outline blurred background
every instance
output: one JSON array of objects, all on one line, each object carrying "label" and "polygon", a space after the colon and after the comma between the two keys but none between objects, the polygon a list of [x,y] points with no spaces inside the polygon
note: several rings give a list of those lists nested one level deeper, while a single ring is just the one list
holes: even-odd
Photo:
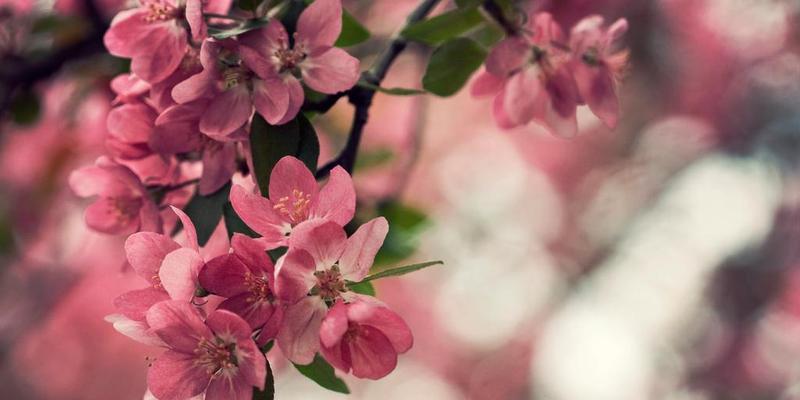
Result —
[{"label": "blurred background", "polygon": [[[375,382],[347,378],[354,399],[733,400],[800,399],[800,4],[795,0],[541,0],[566,30],[589,13],[628,18],[631,62],[620,93],[623,110],[619,128],[609,132],[588,110],[579,109],[580,136],[569,141],[549,136],[533,125],[506,132],[495,127],[488,100],[471,98],[467,89],[452,98],[376,96],[354,178],[363,209],[387,215],[392,230],[378,261],[386,265],[441,258],[447,265],[376,284],[378,296],[404,317],[414,331],[416,344],[390,376]],[[124,0],[0,0],[0,397],[7,399],[141,399],[148,359],[161,351],[140,345],[115,332],[102,317],[113,312],[112,299],[141,283],[124,267],[123,238],[89,232],[81,216],[86,203],[72,195],[65,181],[71,169],[88,164],[104,152],[105,118],[113,98],[108,82],[128,66],[104,52],[101,36],[112,16],[126,6]],[[369,63],[417,2],[412,0],[344,2],[373,33],[371,40],[348,50]],[[345,399],[316,386],[272,354],[278,399]],[[313,121],[322,135],[325,162],[344,144],[353,109],[343,100],[330,113]],[[385,86],[418,87],[429,49],[412,45],[392,68]]]}]

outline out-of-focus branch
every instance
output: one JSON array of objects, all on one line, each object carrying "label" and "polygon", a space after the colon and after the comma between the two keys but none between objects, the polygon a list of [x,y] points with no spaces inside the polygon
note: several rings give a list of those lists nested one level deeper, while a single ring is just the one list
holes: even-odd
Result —
[{"label": "out-of-focus branch", "polygon": [[52,76],[68,63],[89,56],[101,53],[105,50],[102,39],[108,25],[98,8],[94,0],[84,0],[84,8],[87,19],[91,22],[91,27],[83,38],[67,46],[54,50],[52,54],[41,58],[41,61],[33,61],[22,59],[0,62],[0,120],[8,109],[15,94],[18,90],[23,90],[31,87],[35,84]]},{"label": "out-of-focus branch", "polygon": [[513,36],[518,34],[519,28],[511,21],[507,18],[501,6],[497,4],[495,0],[486,0],[481,4],[483,9],[504,31],[509,36]]},{"label": "out-of-focus branch", "polygon": [[[346,95],[355,108],[354,117],[347,142],[341,153],[333,160],[320,168],[317,172],[317,178],[325,177],[335,166],[341,166],[349,172],[353,170],[363,130],[368,120],[369,112],[375,92],[375,88],[368,88],[360,86],[356,86],[348,91],[330,96],[318,104],[326,105],[328,109],[340,98]],[[363,72],[361,79],[374,86],[380,86],[389,69],[396,59],[408,44],[407,40],[398,34],[394,35],[388,47],[378,58],[369,70]],[[397,32],[401,32],[404,28],[425,18],[439,2],[439,0],[425,0],[407,17],[405,25]]]}]

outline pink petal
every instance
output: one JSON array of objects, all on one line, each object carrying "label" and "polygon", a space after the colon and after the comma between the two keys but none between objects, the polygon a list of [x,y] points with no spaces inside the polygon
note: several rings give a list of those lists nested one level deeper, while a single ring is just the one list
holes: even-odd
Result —
[{"label": "pink petal", "polygon": [[146,322],[133,320],[120,314],[113,314],[105,317],[105,320],[113,324],[113,328],[120,333],[140,343],[150,346],[163,347],[167,345],[154,333]]},{"label": "pink petal", "polygon": [[298,80],[292,76],[285,77],[289,95],[289,105],[286,113],[281,120],[276,123],[278,125],[283,124],[296,117],[304,102],[304,91],[302,86]]},{"label": "pink petal", "polygon": [[290,248],[286,255],[279,259],[277,263],[275,277],[275,286],[276,296],[288,304],[292,304],[305,298],[310,290],[317,281],[313,274],[315,270],[314,260],[308,252],[304,250],[296,248]]},{"label": "pink petal", "polygon": [[206,0],[204,10],[208,13],[219,14],[226,15],[230,9],[232,4],[232,0]]},{"label": "pink petal", "polygon": [[249,289],[245,284],[245,277],[250,271],[235,254],[227,254],[219,256],[208,261],[200,271],[198,279],[201,287],[213,294],[228,298],[247,292],[249,293]]},{"label": "pink petal", "polygon": [[154,125],[157,115],[152,108],[143,103],[137,103],[135,104],[126,104],[115,108],[110,111],[107,118],[107,125],[109,133],[120,139],[133,143],[146,143],[152,133]]},{"label": "pink petal", "polygon": [[250,400],[253,394],[252,385],[246,383],[240,375],[229,376],[222,374],[213,376],[205,395],[205,400]]},{"label": "pink petal", "polygon": [[285,156],[278,161],[271,172],[269,184],[269,197],[272,202],[278,204],[284,197],[288,207],[291,207],[297,196],[307,196],[310,206],[316,202],[318,189],[316,181],[313,175],[302,161],[292,156]]},{"label": "pink petal", "polygon": [[564,33],[559,24],[553,18],[552,14],[545,12],[539,12],[534,15],[533,18],[529,18],[527,26],[533,33],[532,41],[536,43],[545,44],[549,44],[552,42],[564,43],[566,42]]},{"label": "pink petal", "polygon": [[231,190],[230,199],[232,205],[237,214],[249,227],[261,235],[269,242],[281,242],[283,239],[284,226],[285,222],[274,212],[272,203],[267,199],[259,195],[251,193],[239,185],[234,185]]},{"label": "pink petal", "polygon": [[181,248],[170,253],[166,256],[160,268],[159,275],[162,285],[172,299],[181,300],[188,302],[192,299],[197,288],[197,282],[199,271],[205,263],[196,250],[185,248]]},{"label": "pink petal", "polygon": [[341,0],[316,0],[302,12],[297,23],[297,36],[296,41],[299,43],[304,43],[312,50],[319,47],[329,47],[333,45],[340,35],[342,28],[342,9]]},{"label": "pink petal", "polygon": [[207,27],[203,15],[202,4],[202,0],[187,0],[185,7],[185,17],[190,27],[193,40],[200,43],[207,35]]},{"label": "pink petal", "polygon": [[278,63],[273,60],[273,56],[276,51],[288,48],[289,38],[285,28],[279,20],[272,18],[265,27],[247,32],[239,37],[239,52],[245,65],[253,71],[262,79],[266,79],[278,77]]},{"label": "pink petal", "polygon": [[190,354],[196,349],[200,339],[212,339],[212,332],[203,322],[199,313],[195,307],[184,301],[172,300],[156,303],[146,314],[146,321],[156,334],[172,349]]},{"label": "pink petal", "polygon": [[617,123],[619,112],[619,105],[612,73],[605,65],[593,66],[587,65],[581,62],[576,62],[573,68],[573,72],[580,95],[590,108],[592,112],[596,115],[611,129],[615,128]]},{"label": "pink petal", "polygon": [[138,44],[149,36],[152,29],[151,25],[144,21],[148,11],[143,8],[135,8],[119,12],[113,19],[109,28],[106,32],[103,39],[106,47],[112,55],[120,57],[129,58],[133,56],[139,48]]},{"label": "pink petal", "polygon": [[338,166],[331,170],[329,179],[319,192],[318,199],[312,210],[312,217],[333,221],[342,226],[346,225],[353,217],[355,210],[356,196],[352,178],[342,167]]},{"label": "pink petal", "polygon": [[531,57],[531,47],[522,37],[511,37],[503,40],[494,46],[487,57],[486,62],[486,71],[494,75],[499,78],[503,78],[508,76],[521,67],[527,58]]},{"label": "pink petal", "polygon": [[221,255],[228,254],[230,249],[230,242],[224,220],[221,218],[219,222],[204,246],[200,248],[199,253],[204,260],[209,260]]},{"label": "pink petal", "polygon": [[387,220],[383,217],[378,217],[360,226],[357,230],[351,237],[347,239],[347,244],[339,260],[339,265],[343,275],[347,279],[356,282],[361,281],[368,273],[374,261],[375,256],[381,247],[388,232],[389,228]]},{"label": "pink petal", "polygon": [[209,376],[206,370],[196,364],[196,360],[194,354],[171,351],[167,351],[155,360],[147,372],[147,385],[150,392],[160,400],[184,400],[199,394],[205,390],[209,381]]},{"label": "pink petal", "polygon": [[480,72],[474,80],[471,87],[470,92],[473,97],[478,97],[492,95],[502,90],[504,80],[484,70]]},{"label": "pink petal", "polygon": [[397,354],[394,349],[388,338],[378,329],[368,325],[363,325],[359,327],[359,334],[346,342],[347,349],[352,365],[352,371],[353,375],[360,378],[375,379],[379,379],[387,375],[396,367],[397,361]]},{"label": "pink petal", "polygon": [[158,272],[163,261],[167,254],[181,247],[178,244],[166,235],[149,232],[140,232],[129,236],[125,243],[125,250],[128,261],[135,271],[140,276],[152,285],[159,281],[153,279],[158,277]]},{"label": "pink petal", "polygon": [[616,44],[628,30],[629,27],[628,22],[625,18],[620,18],[613,23],[609,28],[607,32],[607,36],[605,45],[608,48],[615,46]]},{"label": "pink petal", "polygon": [[[413,345],[413,336],[411,330],[402,318],[384,305],[375,302],[359,300],[349,304],[348,311],[348,319],[359,324],[371,326],[381,331],[390,341],[394,349],[398,353],[403,353],[409,350]],[[368,296],[359,296],[360,300]]]},{"label": "pink petal", "polygon": [[202,156],[203,168],[203,172],[198,187],[199,194],[204,195],[212,194],[229,182],[236,171],[237,166],[236,161],[237,152],[235,143],[214,143],[216,144],[206,146]]},{"label": "pink petal", "polygon": [[359,78],[359,61],[345,51],[339,48],[333,47],[318,55],[311,55],[304,61],[300,64],[303,80],[307,85],[318,92],[331,94],[343,91],[351,88],[355,85]]},{"label": "pink petal", "polygon": [[284,316],[284,322],[276,338],[277,344],[285,356],[294,363],[301,364],[308,364],[312,362],[316,353],[319,349],[319,328],[327,310],[323,301],[318,297],[308,297],[288,307]]},{"label": "pink petal", "polygon": [[263,116],[268,123],[275,124],[280,121],[287,113],[289,106],[289,93],[287,85],[283,80],[276,78],[265,80],[257,79],[253,80],[253,98],[255,107],[259,114]]},{"label": "pink petal", "polygon": [[245,85],[242,84],[225,91],[211,101],[205,114],[201,117],[200,124],[200,131],[208,135],[215,136],[226,136],[234,132],[245,124],[252,114],[253,108],[250,93]]},{"label": "pink petal", "polygon": [[231,245],[235,255],[255,274],[259,275],[263,273],[271,277],[274,272],[274,264],[266,252],[264,245],[258,241],[242,234],[236,233],[232,236]]},{"label": "pink petal", "polygon": [[332,347],[339,343],[346,332],[348,328],[347,306],[341,301],[337,301],[332,308],[331,307],[322,322],[320,328],[320,341],[323,347]]},{"label": "pink petal", "polygon": [[274,339],[283,323],[284,311],[284,307],[276,305],[272,308],[272,313],[269,317],[263,324],[259,333],[256,339],[256,343],[260,346],[265,345],[270,340]]},{"label": "pink petal", "polygon": [[206,324],[214,333],[217,336],[225,338],[234,338],[238,340],[250,338],[252,331],[249,325],[240,317],[234,313],[224,310],[216,310],[210,314],[206,320]]},{"label": "pink petal", "polygon": [[259,300],[254,297],[253,293],[246,291],[231,297],[221,303],[217,309],[227,310],[236,314],[246,321],[249,326],[253,329],[259,329],[272,318],[277,308],[271,302],[264,300]]},{"label": "pink petal", "polygon": [[134,290],[126,292],[119,296],[114,300],[114,304],[118,311],[128,318],[138,321],[144,321],[147,311],[154,305],[159,302],[169,300],[167,293],[162,290],[150,287],[144,289]]},{"label": "pink petal", "polygon": [[511,129],[520,125],[512,120],[508,115],[505,109],[504,103],[505,99],[505,90],[503,90],[495,97],[492,103],[492,109],[495,120],[498,126],[502,129]]},{"label": "pink petal", "polygon": [[542,119],[546,127],[550,129],[553,134],[564,137],[573,137],[577,132],[577,123],[576,112],[578,97],[577,89],[572,76],[566,68],[562,68],[549,77],[546,83],[547,94],[550,101],[546,103],[546,107]]},{"label": "pink petal", "polygon": [[199,121],[206,108],[203,101],[175,105],[168,108],[159,115],[155,122],[153,133],[149,140],[149,144],[153,151],[163,154],[172,154],[189,152],[198,150],[202,145],[202,134],[199,130]]},{"label": "pink petal", "polygon": [[159,210],[155,203],[148,198],[145,200],[140,209],[139,216],[139,230],[153,232],[161,233],[163,230],[162,222]]},{"label": "pink petal", "polygon": [[347,236],[342,227],[335,222],[322,220],[312,220],[303,223],[294,228],[289,239],[289,246],[294,248],[306,250],[313,257],[316,270],[324,270],[329,268],[335,264],[341,257],[347,245]]},{"label": "pink petal", "polygon": [[[265,355],[261,352],[252,339],[248,338],[238,340],[237,344],[239,369],[238,374],[249,387],[257,387],[263,391],[267,372]],[[244,400],[250,400],[249,396]]]},{"label": "pink petal", "polygon": [[173,212],[177,215],[183,226],[183,230],[186,237],[188,247],[196,252],[199,248],[196,231],[195,227],[189,216],[185,214],[182,210],[174,206],[170,206]]},{"label": "pink petal", "polygon": [[129,184],[117,174],[115,169],[111,169],[97,166],[87,166],[74,171],[70,174],[69,183],[70,187],[77,196],[86,197],[98,195],[105,197],[132,196],[134,192]]},{"label": "pink petal", "polygon": [[211,99],[216,93],[217,76],[208,70],[203,71],[190,77],[174,86],[171,92],[172,97],[177,103],[182,104],[188,103],[200,99]]},{"label": "pink petal", "polygon": [[166,78],[180,65],[188,47],[186,31],[175,22],[164,25],[163,29],[156,31],[145,40],[140,43],[140,47],[133,56],[131,64],[131,71],[150,83],[157,82]]},{"label": "pink petal", "polygon": [[[117,198],[103,198],[97,200],[86,208],[85,213],[85,222],[91,228],[99,232],[110,234],[122,234],[135,232],[139,225],[138,208],[136,205],[126,206],[126,210],[130,210],[123,212],[119,207]],[[135,199],[130,198],[121,200],[127,202],[138,200],[140,203],[142,199]]]},{"label": "pink petal", "polygon": [[538,67],[529,67],[523,69],[509,78],[505,86],[504,93],[503,106],[504,110],[510,119],[514,124],[521,125],[525,124],[532,120],[534,116],[542,113],[543,96],[546,96],[543,90]]}]

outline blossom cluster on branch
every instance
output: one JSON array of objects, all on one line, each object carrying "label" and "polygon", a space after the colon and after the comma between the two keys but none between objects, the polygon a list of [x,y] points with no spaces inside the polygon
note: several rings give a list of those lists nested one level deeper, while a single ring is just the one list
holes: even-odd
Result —
[{"label": "blossom cluster on branch", "polygon": [[[410,329],[400,316],[374,297],[371,280],[415,271],[441,262],[429,262],[375,272],[370,270],[389,230],[389,222],[380,216],[365,222],[356,217],[356,193],[350,174],[373,94],[380,92],[395,95],[421,94],[419,90],[382,88],[380,82],[406,42],[443,16],[425,19],[439,1],[424,0],[410,16],[406,27],[372,68],[361,74],[359,61],[338,46],[346,16],[340,0],[262,2],[218,0],[140,0],[139,6],[118,13],[103,39],[111,55],[131,59],[130,72],[117,77],[110,84],[117,97],[108,118],[107,155],[70,175],[70,185],[78,196],[96,198],[84,213],[87,225],[98,232],[130,235],[124,244],[128,263],[142,279],[143,288],[120,295],[115,302],[118,313],[107,317],[117,330],[137,341],[166,349],[148,368],[148,396],[159,400],[268,398],[273,395],[271,370],[265,356],[275,344],[303,373],[327,388],[347,392],[346,385],[334,375],[332,367],[360,378],[379,379],[390,373],[414,341]],[[507,36],[489,51],[485,71],[474,81],[473,94],[495,94],[494,112],[500,126],[508,128],[536,121],[565,137],[576,133],[575,108],[584,103],[609,126],[615,125],[619,113],[616,92],[617,78],[627,58],[617,43],[628,25],[622,19],[605,30],[602,18],[593,15],[575,26],[568,41],[548,13],[531,13],[524,24],[505,27]],[[423,84],[428,92],[441,95],[458,90],[488,55],[458,30],[433,53]],[[342,155],[318,171],[319,144],[308,111],[323,112],[344,96],[357,107],[350,138]],[[458,15],[497,9],[469,1]],[[435,66],[442,63],[468,70],[443,77]],[[489,28],[508,20],[481,19]],[[306,100],[311,96],[323,99],[315,105]],[[459,59],[479,56],[461,66]],[[321,187],[316,178],[328,178]]]}]

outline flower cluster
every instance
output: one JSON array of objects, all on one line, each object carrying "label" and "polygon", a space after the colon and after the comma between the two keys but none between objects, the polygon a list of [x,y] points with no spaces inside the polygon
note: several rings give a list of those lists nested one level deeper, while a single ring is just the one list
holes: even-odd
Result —
[{"label": "flower cluster", "polygon": [[485,71],[478,76],[472,86],[472,93],[476,96],[494,95],[493,112],[498,125],[507,130],[533,121],[548,129],[551,133],[565,137],[574,136],[578,131],[576,111],[578,105],[585,105],[610,128],[616,127],[619,114],[619,102],[617,96],[617,81],[627,62],[627,51],[621,48],[620,40],[629,27],[625,19],[620,19],[605,29],[603,17],[595,15],[584,18],[574,26],[568,38],[550,13],[541,12],[528,15],[527,22],[517,32],[501,41],[493,47],[485,63]]}]

